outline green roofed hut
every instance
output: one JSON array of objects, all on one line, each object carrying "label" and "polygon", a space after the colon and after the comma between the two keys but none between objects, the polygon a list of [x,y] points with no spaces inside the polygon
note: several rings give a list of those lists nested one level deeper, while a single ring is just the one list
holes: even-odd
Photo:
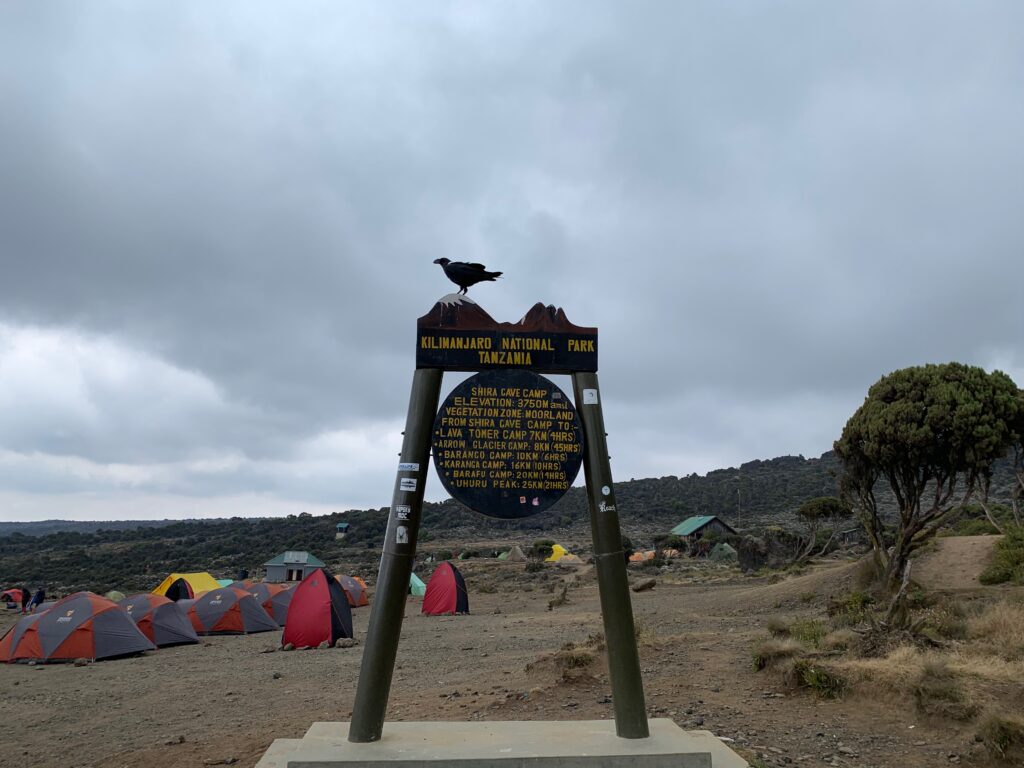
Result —
[{"label": "green roofed hut", "polygon": [[670,533],[690,541],[696,541],[711,533],[720,535],[735,534],[735,530],[717,516],[693,516],[680,523],[672,529]]},{"label": "green roofed hut", "polygon": [[320,568],[326,568],[326,564],[318,558],[306,551],[287,551],[263,564],[266,568],[266,582],[276,583],[285,582],[300,582],[309,574]]}]

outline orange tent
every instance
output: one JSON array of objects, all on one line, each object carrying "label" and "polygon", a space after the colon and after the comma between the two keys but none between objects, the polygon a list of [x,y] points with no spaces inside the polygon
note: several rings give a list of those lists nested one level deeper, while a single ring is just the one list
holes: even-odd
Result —
[{"label": "orange tent", "polygon": [[157,648],[137,627],[126,611],[112,601],[90,592],[78,592],[63,598],[45,612],[27,616],[16,624],[0,641],[0,661],[72,661],[79,658],[100,659],[139,653]]}]

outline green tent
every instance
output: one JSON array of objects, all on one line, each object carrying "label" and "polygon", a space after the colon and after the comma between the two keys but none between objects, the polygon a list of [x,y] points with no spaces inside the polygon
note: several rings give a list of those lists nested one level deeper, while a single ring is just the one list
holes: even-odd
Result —
[{"label": "green tent", "polygon": [[106,598],[114,602],[119,602],[125,599],[126,595],[122,592],[117,590],[113,590],[105,594]]},{"label": "green tent", "polygon": [[708,556],[710,560],[722,563],[737,561],[738,557],[736,550],[727,543],[722,542],[715,545]]},{"label": "green tent", "polygon": [[501,560],[508,560],[509,554],[507,551],[499,554],[498,559]]},{"label": "green tent", "polygon": [[424,597],[426,590],[426,585],[415,573],[411,573],[410,578],[409,593],[418,597]]},{"label": "green tent", "polygon": [[229,586],[234,582],[230,579],[215,579],[220,585],[221,587],[225,587]]}]

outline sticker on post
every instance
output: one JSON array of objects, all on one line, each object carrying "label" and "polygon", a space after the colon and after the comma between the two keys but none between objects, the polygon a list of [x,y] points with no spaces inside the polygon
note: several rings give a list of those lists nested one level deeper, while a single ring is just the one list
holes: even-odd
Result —
[{"label": "sticker on post", "polygon": [[411,512],[411,507],[407,505],[396,505],[394,509],[396,519],[400,521],[406,521],[409,519]]},{"label": "sticker on post", "polygon": [[405,526],[398,526],[395,530],[395,544],[409,544],[408,528]]},{"label": "sticker on post", "polygon": [[606,485],[602,486],[601,491],[602,495],[606,496],[610,496],[611,491],[610,487]]},{"label": "sticker on post", "polygon": [[598,389],[583,389],[583,396],[582,401],[584,405],[597,405],[599,401],[598,398]]},{"label": "sticker on post", "polygon": [[412,492],[416,491],[417,485],[417,478],[400,478],[400,491]]},{"label": "sticker on post", "polygon": [[398,469],[401,473],[403,471],[418,472],[420,467],[419,463],[407,463],[403,462],[398,465]]}]

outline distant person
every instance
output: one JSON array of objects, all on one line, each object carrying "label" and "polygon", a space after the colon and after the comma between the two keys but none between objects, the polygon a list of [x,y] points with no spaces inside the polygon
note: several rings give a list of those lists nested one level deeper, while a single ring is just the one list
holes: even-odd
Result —
[{"label": "distant person", "polygon": [[21,589],[21,613],[23,614],[27,613],[28,606],[31,596],[31,594],[27,588],[23,587]]},{"label": "distant person", "polygon": [[35,609],[45,601],[46,596],[44,587],[40,586],[32,599],[30,606],[30,612],[34,613]]}]

